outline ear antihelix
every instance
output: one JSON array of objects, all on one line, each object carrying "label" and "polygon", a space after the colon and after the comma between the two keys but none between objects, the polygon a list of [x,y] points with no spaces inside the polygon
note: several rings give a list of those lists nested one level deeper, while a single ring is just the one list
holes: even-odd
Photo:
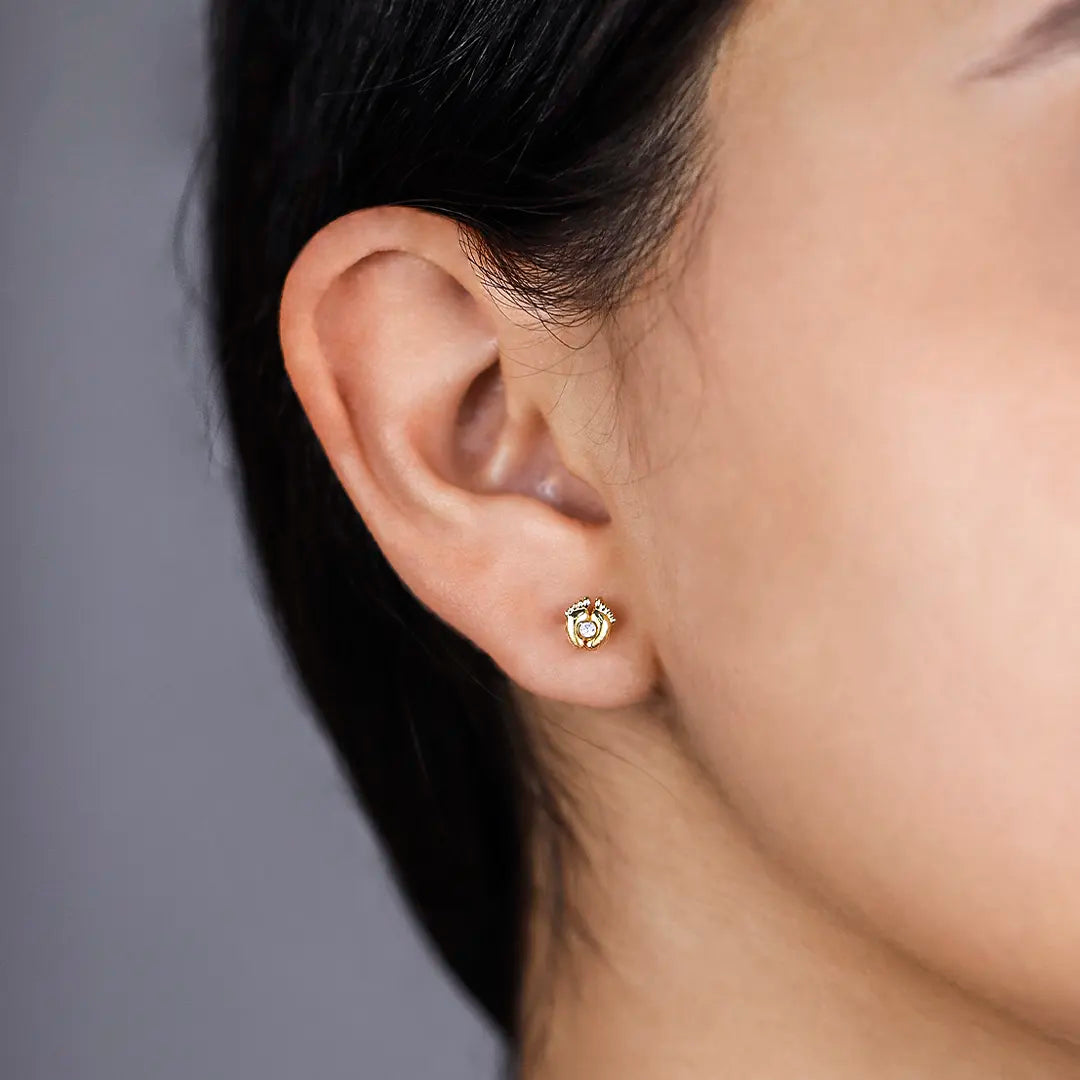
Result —
[{"label": "ear antihelix", "polygon": [[567,608],[565,612],[567,635],[571,644],[578,648],[594,650],[599,648],[609,639],[616,617],[610,607],[598,596],[594,604],[589,597],[584,597]]}]

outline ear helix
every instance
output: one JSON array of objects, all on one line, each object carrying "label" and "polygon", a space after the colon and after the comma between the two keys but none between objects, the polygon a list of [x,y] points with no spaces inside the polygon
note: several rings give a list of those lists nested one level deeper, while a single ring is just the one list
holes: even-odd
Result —
[{"label": "ear helix", "polygon": [[617,617],[599,596],[593,604],[589,597],[585,597],[570,606],[565,612],[567,634],[571,644],[578,648],[597,649],[607,641]]}]

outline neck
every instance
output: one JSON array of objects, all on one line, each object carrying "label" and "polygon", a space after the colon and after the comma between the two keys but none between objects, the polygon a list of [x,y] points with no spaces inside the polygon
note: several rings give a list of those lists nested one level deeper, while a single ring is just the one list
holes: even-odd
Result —
[{"label": "neck", "polygon": [[556,729],[585,737],[573,739],[575,760],[585,764],[590,815],[577,829],[583,848],[569,875],[568,900],[594,940],[552,930],[541,906],[533,920],[533,947],[523,995],[526,1026],[524,1080],[583,1080],[616,1075],[622,1080],[693,1080],[721,1077],[879,1080],[932,1076],[937,1080],[984,1080],[988,1076],[1037,1076],[1044,1080],[1080,1077],[1080,1050],[1054,1041],[962,991],[884,944],[868,938],[820,902],[759,849],[717,792],[670,742],[631,718],[613,715],[585,726],[560,713]]}]

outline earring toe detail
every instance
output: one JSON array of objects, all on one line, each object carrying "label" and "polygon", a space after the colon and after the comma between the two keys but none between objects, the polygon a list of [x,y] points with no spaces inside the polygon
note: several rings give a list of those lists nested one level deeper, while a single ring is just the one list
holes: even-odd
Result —
[{"label": "earring toe detail", "polygon": [[565,612],[567,634],[571,644],[578,648],[596,649],[606,642],[617,617],[599,596],[594,603],[587,596],[570,606]]}]

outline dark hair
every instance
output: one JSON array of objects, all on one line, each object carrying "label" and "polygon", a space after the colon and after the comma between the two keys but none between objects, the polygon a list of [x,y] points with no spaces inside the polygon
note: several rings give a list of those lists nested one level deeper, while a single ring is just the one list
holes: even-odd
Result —
[{"label": "dark hair", "polygon": [[277,308],[286,273],[304,243],[330,220],[359,207],[387,204],[421,206],[455,218],[475,265],[547,314],[611,312],[659,251],[703,176],[701,110],[712,56],[739,0],[216,0],[211,4],[212,116],[208,224],[214,346],[226,407],[240,461],[243,498],[269,601],[303,685],[363,807],[377,828],[400,887],[446,963],[516,1047],[525,926],[533,890],[528,851],[541,824],[560,826],[560,801],[535,739],[513,708],[506,678],[490,659],[421,604],[393,572],[335,479],[287,381],[277,337]]}]

